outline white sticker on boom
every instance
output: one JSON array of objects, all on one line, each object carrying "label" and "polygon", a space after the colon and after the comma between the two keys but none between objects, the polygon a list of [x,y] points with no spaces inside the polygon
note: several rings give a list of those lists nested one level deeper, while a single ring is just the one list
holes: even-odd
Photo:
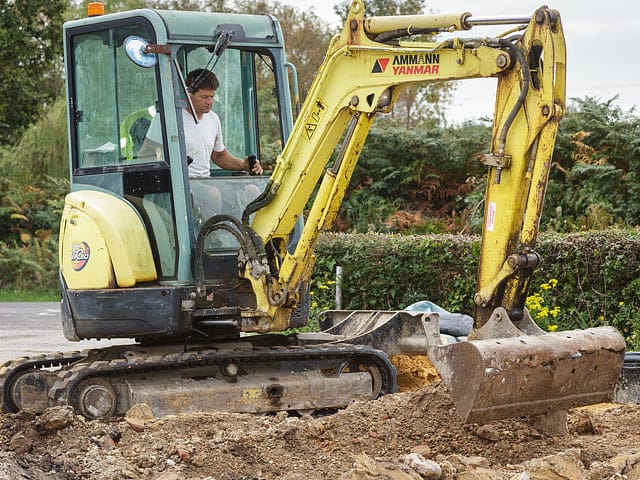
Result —
[{"label": "white sticker on boom", "polygon": [[489,231],[494,231],[496,211],[497,210],[497,206],[495,202],[489,202],[488,207],[486,222],[486,230]]}]

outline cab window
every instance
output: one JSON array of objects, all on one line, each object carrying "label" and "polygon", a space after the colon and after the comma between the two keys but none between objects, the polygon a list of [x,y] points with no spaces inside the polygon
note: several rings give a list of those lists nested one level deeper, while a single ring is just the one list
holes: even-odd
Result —
[{"label": "cab window", "polygon": [[74,169],[89,169],[93,167],[117,167],[121,165],[162,161],[162,153],[141,155],[140,150],[152,119],[159,111],[156,90],[156,68],[142,68],[134,64],[127,56],[124,50],[124,40],[135,35],[153,44],[152,33],[142,22],[74,36],[72,45],[73,59],[73,107],[72,116],[74,131],[72,136],[75,156]]}]

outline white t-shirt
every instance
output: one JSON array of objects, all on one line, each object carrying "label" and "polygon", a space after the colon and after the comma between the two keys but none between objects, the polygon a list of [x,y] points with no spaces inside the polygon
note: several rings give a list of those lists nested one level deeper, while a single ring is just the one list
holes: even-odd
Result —
[{"label": "white t-shirt", "polygon": [[[216,113],[212,112],[205,113],[196,125],[192,114],[185,109],[182,110],[183,117],[184,131],[186,150],[187,155],[193,159],[188,168],[189,177],[209,177],[210,173],[211,153],[225,150],[222,138],[222,133],[220,120]],[[153,116],[153,118],[147,134],[148,139],[161,144],[162,140],[159,115]]]}]

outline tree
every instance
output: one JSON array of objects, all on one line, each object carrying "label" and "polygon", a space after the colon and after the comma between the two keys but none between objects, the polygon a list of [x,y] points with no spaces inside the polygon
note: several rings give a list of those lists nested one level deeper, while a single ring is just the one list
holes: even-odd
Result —
[{"label": "tree", "polygon": [[[421,13],[424,9],[424,0],[368,0],[365,5],[365,16],[406,15]],[[334,6],[334,11],[341,19],[345,23],[351,1],[344,0]]]},{"label": "tree", "polygon": [[301,93],[301,100],[305,97],[316,73],[324,58],[332,35],[330,26],[313,12],[303,11],[298,8],[282,4],[277,1],[256,0],[236,0],[236,10],[243,13],[266,14],[275,16],[281,24],[287,53],[287,60],[296,66]]},{"label": "tree", "polygon": [[640,120],[633,111],[625,112],[615,104],[616,96],[604,102],[592,97],[581,99],[574,98],[568,107],[566,116],[560,123],[554,153],[554,161],[550,176],[543,224],[554,230],[569,231],[582,229],[605,228],[612,226],[636,225],[640,223],[639,187],[640,171]]},{"label": "tree", "polygon": [[34,120],[42,114],[42,110],[60,93],[62,85],[61,55],[62,49],[62,23],[66,2],[62,0],[0,0],[0,144],[14,144],[18,141],[23,130]]}]

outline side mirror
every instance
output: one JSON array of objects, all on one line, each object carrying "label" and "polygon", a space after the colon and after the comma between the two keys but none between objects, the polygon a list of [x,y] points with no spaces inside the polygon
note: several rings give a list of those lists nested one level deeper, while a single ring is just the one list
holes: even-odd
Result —
[{"label": "side mirror", "polygon": [[137,65],[144,68],[149,68],[155,66],[158,60],[158,57],[156,53],[148,53],[146,49],[148,42],[142,38],[137,36],[130,36],[125,39],[124,44],[125,52],[129,59],[133,61]]}]

